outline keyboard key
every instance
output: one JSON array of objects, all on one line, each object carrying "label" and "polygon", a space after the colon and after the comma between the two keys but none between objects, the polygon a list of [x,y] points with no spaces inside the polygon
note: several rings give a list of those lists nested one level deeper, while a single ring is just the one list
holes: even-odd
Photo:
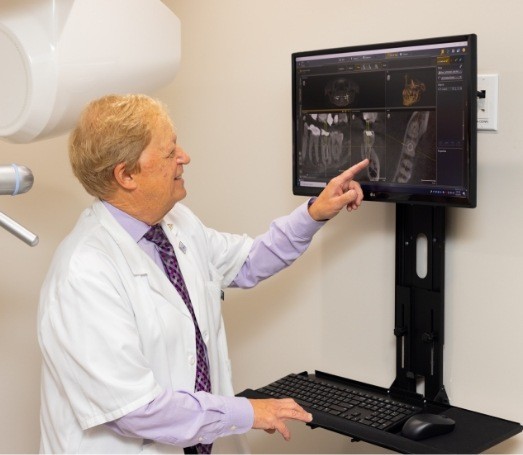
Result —
[{"label": "keyboard key", "polygon": [[330,406],[331,409],[340,411],[341,412],[349,410],[345,407],[334,404]]}]

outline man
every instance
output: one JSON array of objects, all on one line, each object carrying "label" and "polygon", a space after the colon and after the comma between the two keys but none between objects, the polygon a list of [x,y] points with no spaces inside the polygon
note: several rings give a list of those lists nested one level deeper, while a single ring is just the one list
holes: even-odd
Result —
[{"label": "man", "polygon": [[108,96],[92,102],[83,113],[70,139],[69,153],[73,171],[86,190],[97,199],[58,248],[42,288],[39,312],[39,340],[43,355],[41,427],[43,452],[209,453],[215,439],[246,432],[251,428],[280,432],[286,440],[291,436],[284,420],[310,421],[312,416],[291,399],[250,400],[234,396],[220,305],[221,290],[227,286],[250,287],[292,263],[307,247],[316,231],[343,208],[356,210],[363,200],[362,190],[352,177],[369,163],[363,161],[331,181],[318,198],[296,209],[292,214],[274,221],[268,233],[254,240],[246,236],[221,233],[206,227],[181,201],[186,195],[182,171],[191,159],[179,145],[166,109],[157,101],[142,95]]}]

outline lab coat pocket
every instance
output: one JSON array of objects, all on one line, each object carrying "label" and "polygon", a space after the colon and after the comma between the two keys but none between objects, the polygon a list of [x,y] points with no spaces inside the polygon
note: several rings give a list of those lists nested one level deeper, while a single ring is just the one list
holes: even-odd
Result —
[{"label": "lab coat pocket", "polygon": [[210,280],[205,283],[206,300],[209,302],[209,320],[215,328],[221,327],[221,300],[222,292],[221,285],[223,277],[219,273],[212,265],[209,265],[209,270]]},{"label": "lab coat pocket", "polygon": [[161,385],[165,387],[171,387],[175,390],[184,389],[194,383],[195,366],[192,360],[196,354],[194,342],[194,325],[191,317],[180,312],[172,305],[167,304],[165,305],[159,305],[156,309],[157,314],[160,324],[164,346],[164,349],[156,351],[157,361],[154,366],[156,375],[161,371],[161,375],[157,378]]},{"label": "lab coat pocket", "polygon": [[211,370],[211,381],[213,393],[229,396],[234,395],[231,377],[231,370],[227,346],[225,330],[222,316],[221,307],[222,303],[221,299],[223,278],[218,271],[209,266],[211,280],[206,281],[205,286],[206,299],[208,303],[206,307],[209,325],[207,326],[208,342],[208,353],[210,358]]}]

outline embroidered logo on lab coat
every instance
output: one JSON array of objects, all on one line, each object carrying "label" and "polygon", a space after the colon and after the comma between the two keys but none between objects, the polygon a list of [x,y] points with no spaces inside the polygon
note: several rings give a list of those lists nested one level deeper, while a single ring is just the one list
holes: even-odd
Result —
[{"label": "embroidered logo on lab coat", "polygon": [[182,252],[182,253],[186,254],[186,247],[180,240],[179,244],[179,248]]}]

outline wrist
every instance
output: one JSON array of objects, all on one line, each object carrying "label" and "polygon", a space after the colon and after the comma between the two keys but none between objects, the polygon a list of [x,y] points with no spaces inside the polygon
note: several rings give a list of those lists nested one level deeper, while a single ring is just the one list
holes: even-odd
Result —
[{"label": "wrist", "polygon": [[313,197],[309,199],[307,206],[308,212],[312,219],[317,222],[325,222],[329,220],[328,218],[321,218],[321,215],[318,215],[314,209],[315,209],[313,206],[315,201],[317,200],[317,197]]}]

